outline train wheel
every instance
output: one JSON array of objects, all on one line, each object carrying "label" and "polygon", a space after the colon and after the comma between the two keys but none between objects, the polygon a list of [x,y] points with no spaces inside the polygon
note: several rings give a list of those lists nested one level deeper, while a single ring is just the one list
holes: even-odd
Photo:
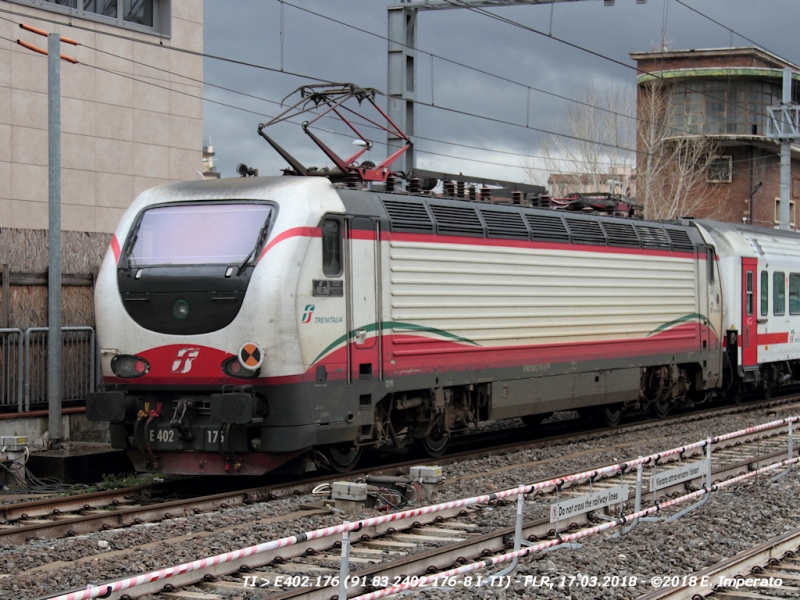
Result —
[{"label": "train wheel", "polygon": [[670,408],[670,403],[667,401],[656,401],[651,404],[651,411],[653,415],[657,418],[662,419],[666,418],[669,412]]},{"label": "train wheel", "polygon": [[520,418],[526,426],[532,427],[536,427],[540,424],[543,419],[543,415],[527,415]]},{"label": "train wheel", "polygon": [[352,470],[358,462],[362,453],[362,447],[347,443],[340,443],[326,445],[324,449],[324,454],[328,461],[332,470],[339,473],[346,473]]},{"label": "train wheel", "polygon": [[599,411],[600,419],[609,427],[616,427],[621,423],[623,411],[621,405],[607,405],[599,407]]},{"label": "train wheel", "polygon": [[450,438],[448,434],[437,431],[436,430],[423,438],[419,438],[414,441],[415,445],[420,452],[425,455],[432,458],[438,458],[444,454],[449,444]]},{"label": "train wheel", "polygon": [[734,405],[742,405],[744,398],[744,391],[743,386],[740,382],[740,384],[735,384],[734,388],[731,392],[731,400]]}]

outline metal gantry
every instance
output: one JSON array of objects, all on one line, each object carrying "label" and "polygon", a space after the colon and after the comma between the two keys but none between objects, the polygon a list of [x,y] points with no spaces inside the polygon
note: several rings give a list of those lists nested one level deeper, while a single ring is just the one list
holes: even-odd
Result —
[{"label": "metal gantry", "polygon": [[780,216],[779,229],[790,230],[791,147],[792,143],[800,140],[800,106],[792,102],[792,86],[793,70],[787,67],[783,69],[782,98],[782,105],[768,107],[768,126],[767,137],[780,141],[781,150],[780,155]]},{"label": "metal gantry", "polygon": [[[584,1],[586,0],[400,0],[388,6],[388,80],[387,90],[389,119],[412,139],[415,133],[416,70],[417,60],[416,52],[417,38],[417,15],[419,11],[454,9],[459,8],[494,8],[519,5],[537,5]],[[389,154],[393,154],[405,145],[406,141],[390,132],[387,137]],[[413,146],[405,154],[404,163],[397,167],[407,172],[413,169],[415,165]]]}]

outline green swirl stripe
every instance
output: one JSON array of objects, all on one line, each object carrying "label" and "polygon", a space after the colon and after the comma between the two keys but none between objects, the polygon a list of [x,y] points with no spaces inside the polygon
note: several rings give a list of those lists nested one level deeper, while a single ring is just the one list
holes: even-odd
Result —
[{"label": "green swirl stripe", "polygon": [[[396,329],[411,331],[432,333],[447,339],[475,346],[481,345],[471,340],[440,329],[407,323],[388,321],[390,322],[372,323],[358,329],[365,329],[368,334],[377,330]],[[356,330],[352,330],[345,335],[341,336],[333,342],[327,347],[312,361],[312,365],[319,361],[321,358],[340,345],[356,337]]]}]

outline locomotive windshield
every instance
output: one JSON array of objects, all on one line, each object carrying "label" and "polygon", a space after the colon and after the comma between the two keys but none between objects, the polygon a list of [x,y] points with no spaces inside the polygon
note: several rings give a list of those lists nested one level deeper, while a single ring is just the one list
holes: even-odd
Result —
[{"label": "locomotive windshield", "polygon": [[269,222],[272,209],[269,205],[250,203],[226,204],[186,204],[154,207],[145,211],[135,232],[129,255],[131,268],[161,265],[219,264],[239,264],[249,260],[263,241]]}]

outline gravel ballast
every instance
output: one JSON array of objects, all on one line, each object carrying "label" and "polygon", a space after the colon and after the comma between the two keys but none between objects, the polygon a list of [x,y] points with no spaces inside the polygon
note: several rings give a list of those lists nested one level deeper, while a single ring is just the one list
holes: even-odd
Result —
[{"label": "gravel ballast", "polygon": [[[615,539],[604,533],[585,540],[581,549],[564,549],[523,559],[506,589],[474,587],[420,591],[425,597],[470,598],[496,597],[521,598],[634,598],[652,589],[647,583],[654,576],[686,575],[800,525],[800,510],[797,503],[798,475],[796,471],[776,484],[769,484],[767,478],[717,492],[705,506],[673,523],[641,523],[628,535]],[[157,523],[57,540],[33,540],[22,546],[0,547],[0,600],[31,599],[85,586],[89,583],[121,578],[342,522],[341,514],[313,515],[281,519],[317,499],[307,495],[189,516]],[[439,500],[461,498],[631,458],[772,420],[777,417],[762,411],[704,419],[575,444],[512,453],[448,465],[443,469],[448,482],[439,491]],[[479,525],[481,532],[513,525],[515,502],[472,513],[467,519]],[[580,579],[570,587],[558,588],[562,575],[568,585],[572,576],[621,577],[637,576],[635,587],[582,586]],[[526,502],[526,519],[546,515],[548,499]],[[532,587],[533,580],[525,576],[556,580],[555,587]],[[261,594],[244,589],[235,596],[260,599]],[[347,519],[376,515],[373,510]]]}]

